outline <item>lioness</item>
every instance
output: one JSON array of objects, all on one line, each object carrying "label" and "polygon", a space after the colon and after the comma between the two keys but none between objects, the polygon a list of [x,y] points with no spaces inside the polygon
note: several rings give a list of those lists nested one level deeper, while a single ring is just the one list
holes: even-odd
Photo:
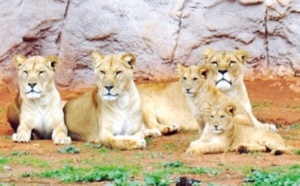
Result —
[{"label": "lioness", "polygon": [[187,130],[198,130],[197,123],[191,112],[187,103],[186,98],[182,91],[180,91],[181,87],[180,83],[177,80],[176,82],[156,83],[152,83],[138,84],[137,87],[140,94],[142,100],[143,110],[143,120],[147,127],[152,128],[158,128],[162,134],[169,134],[173,133],[178,132],[179,128]]},{"label": "lioness", "polygon": [[271,153],[275,155],[279,155],[283,153],[290,153],[290,148],[285,145],[284,141],[279,134],[275,133],[251,126],[240,125],[234,118],[236,114],[237,109],[235,103],[229,102],[215,106],[205,105],[203,109],[206,110],[204,120],[206,124],[205,128],[200,139],[191,143],[189,148],[187,149],[187,153],[192,154],[205,154],[220,153],[228,151],[237,151],[240,153],[246,153],[254,151],[260,151],[262,152],[271,151]]},{"label": "lioness", "polygon": [[102,144],[106,146],[126,150],[143,148],[147,145],[144,137],[150,135],[160,135],[159,130],[146,130],[142,124],[142,107],[140,98],[133,79],[133,69],[136,63],[136,56],[130,53],[119,55],[115,54],[113,55],[105,56],[97,52],[92,52],[92,59],[97,83],[97,87],[92,91],[86,93],[72,100],[68,101],[64,108],[66,124],[68,128],[70,136],[75,140],[80,140],[89,141]]},{"label": "lioness", "polygon": [[12,140],[16,142],[29,142],[32,134],[34,139],[47,139],[51,137],[55,144],[67,144],[71,143],[71,138],[67,136],[67,129],[64,122],[64,117],[62,108],[62,104],[59,92],[56,88],[54,81],[55,69],[60,62],[59,58],[56,56],[51,56],[44,58],[40,56],[34,56],[27,59],[27,58],[21,55],[16,55],[13,59],[14,65],[18,68],[19,82],[19,92],[14,102],[8,107],[7,116],[8,122],[15,132],[12,136]]},{"label": "lioness", "polygon": [[178,65],[178,72],[180,77],[180,81],[182,85],[182,89],[186,96],[187,100],[192,112],[198,123],[199,135],[201,133],[205,125],[204,118],[204,112],[202,108],[202,104],[218,105],[218,104],[230,101],[235,102],[237,106],[237,112],[236,110],[235,120],[239,120],[239,123],[246,125],[253,125],[251,119],[249,115],[243,107],[243,106],[233,99],[225,95],[211,83],[208,79],[209,74],[209,70],[206,65],[185,67],[179,64]]},{"label": "lioness", "polygon": [[233,52],[227,51],[215,51],[211,49],[205,49],[202,53],[202,57],[205,63],[209,68],[210,72],[210,80],[215,84],[218,89],[226,95],[238,101],[246,110],[249,114],[255,126],[264,129],[273,131],[277,131],[276,126],[271,124],[264,124],[258,121],[254,115],[253,116],[251,105],[243,79],[243,66],[246,62],[249,56],[248,52],[240,49]]}]

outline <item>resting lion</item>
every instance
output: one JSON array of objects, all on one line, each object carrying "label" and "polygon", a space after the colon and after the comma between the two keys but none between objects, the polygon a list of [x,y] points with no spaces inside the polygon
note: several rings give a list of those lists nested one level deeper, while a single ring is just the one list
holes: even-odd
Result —
[{"label": "resting lion", "polygon": [[7,116],[8,122],[15,132],[12,136],[12,140],[16,142],[29,142],[32,135],[34,139],[47,139],[52,138],[55,144],[67,144],[71,143],[71,138],[67,136],[67,129],[64,122],[62,103],[59,92],[56,88],[54,80],[55,70],[56,66],[60,62],[59,58],[55,56],[51,56],[44,58],[40,56],[34,56],[27,59],[25,56],[18,55],[13,58],[14,65],[18,68],[19,82],[19,92],[14,102],[8,107]]},{"label": "resting lion", "polygon": [[206,125],[202,135],[199,140],[192,142],[187,150],[187,154],[207,154],[220,153],[228,151],[237,151],[240,153],[246,153],[255,151],[266,152],[270,152],[275,155],[279,155],[283,153],[290,153],[291,148],[287,147],[283,139],[279,134],[275,133],[251,126],[240,125],[233,119],[236,115],[237,108],[234,103],[229,102],[215,106],[208,106],[210,105],[203,106],[206,111],[204,112],[206,113],[204,118]]},{"label": "resting lion", "polygon": [[178,132],[179,128],[187,130],[198,130],[197,122],[193,116],[191,112],[187,103],[186,98],[181,89],[181,84],[177,81],[176,82],[152,83],[138,84],[137,87],[141,97],[143,106],[143,120],[147,127],[152,128],[158,128],[162,134],[168,134]]},{"label": "resting lion", "polygon": [[190,107],[192,112],[198,123],[199,135],[201,133],[205,125],[204,118],[204,111],[202,108],[202,104],[217,105],[226,102],[230,101],[236,103],[237,107],[235,118],[235,120],[238,120],[240,124],[252,126],[253,124],[249,115],[243,107],[243,106],[233,99],[225,95],[218,89],[208,80],[209,74],[209,70],[206,65],[185,67],[179,64],[178,67],[178,72],[180,77],[180,81],[182,85],[182,89],[187,98],[187,101]]},{"label": "resting lion", "polygon": [[133,68],[136,63],[136,59],[135,55],[129,53],[121,55],[114,54],[114,55],[105,56],[97,52],[92,52],[92,58],[97,85],[95,89],[67,102],[64,108],[66,124],[68,128],[70,136],[75,140],[83,140],[102,144],[109,147],[127,150],[144,148],[146,145],[145,137],[149,135],[161,135],[158,129],[148,130],[145,129],[142,123],[142,107],[140,98],[133,79]]},{"label": "resting lion", "polygon": [[228,96],[238,101],[246,110],[249,114],[255,126],[261,128],[272,131],[277,131],[276,126],[271,124],[264,124],[258,121],[254,115],[253,116],[251,105],[243,79],[243,67],[247,60],[249,56],[248,52],[240,49],[233,52],[227,51],[215,51],[211,49],[205,49],[202,53],[202,57],[205,63],[209,67],[210,71],[210,79],[216,86],[219,90]]}]

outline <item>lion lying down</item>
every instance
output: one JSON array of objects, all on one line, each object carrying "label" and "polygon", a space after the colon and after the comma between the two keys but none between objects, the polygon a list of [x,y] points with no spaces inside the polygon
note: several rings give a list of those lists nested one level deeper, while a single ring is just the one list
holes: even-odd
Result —
[{"label": "lion lying down", "polygon": [[113,55],[105,56],[97,52],[92,52],[92,59],[97,83],[97,87],[92,91],[86,93],[73,100],[68,101],[64,108],[66,124],[68,128],[70,136],[75,140],[80,140],[89,141],[102,144],[106,146],[121,149],[137,149],[144,148],[146,145],[145,137],[150,135],[154,136],[161,135],[160,131],[156,129],[147,130],[142,123],[142,107],[140,98],[137,89],[133,80],[133,68],[136,62],[136,58],[133,54]]},{"label": "lion lying down", "polygon": [[14,102],[8,107],[7,116],[8,122],[15,132],[12,136],[12,140],[16,142],[29,142],[32,135],[34,139],[47,139],[52,138],[55,144],[67,144],[71,143],[71,138],[67,136],[67,129],[64,122],[64,118],[61,99],[58,91],[55,86],[54,80],[55,68],[60,61],[58,57],[54,56],[51,56],[44,58],[40,56],[34,56],[27,59],[26,57],[19,55],[14,57],[13,62],[18,69],[19,81],[19,92]]},{"label": "lion lying down", "polygon": [[228,151],[237,151],[240,153],[246,153],[254,151],[259,151],[264,152],[269,151],[275,155],[279,155],[283,153],[290,153],[290,149],[286,146],[284,141],[280,135],[276,133],[252,126],[241,125],[234,120],[236,113],[236,105],[231,102],[214,106],[204,105],[205,115],[204,119],[206,124],[204,130],[200,139],[192,142],[187,150],[187,154],[207,154],[220,153]]}]

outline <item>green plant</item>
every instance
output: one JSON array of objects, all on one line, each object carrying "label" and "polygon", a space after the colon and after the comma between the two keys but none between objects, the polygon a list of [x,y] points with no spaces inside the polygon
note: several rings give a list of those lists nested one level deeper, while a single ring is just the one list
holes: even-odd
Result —
[{"label": "green plant", "polygon": [[75,168],[72,166],[66,166],[61,169],[58,170],[46,171],[40,174],[40,176],[48,178],[59,178],[64,182],[91,182],[112,181],[116,185],[127,185],[127,183],[131,183],[133,184],[135,183],[128,179],[132,176],[130,172],[125,168],[124,167],[108,166],[97,167],[91,168]]},{"label": "green plant", "polygon": [[145,176],[145,184],[150,186],[150,185],[153,186],[169,186],[172,181],[172,179],[170,177],[169,173],[165,171],[156,171],[152,173],[146,173]]},{"label": "green plant", "polygon": [[256,102],[252,103],[252,109],[256,109],[269,107],[271,104],[271,102],[269,101],[264,101],[262,102]]},{"label": "green plant", "polygon": [[297,129],[295,130],[300,129],[300,123],[296,123],[298,124],[294,124],[288,127],[289,129],[293,130]]},{"label": "green plant", "polygon": [[182,167],[183,165],[184,164],[180,161],[175,161],[173,162],[166,162],[164,165],[164,167],[175,168]]},{"label": "green plant", "polygon": [[14,161],[18,162],[18,164],[23,165],[36,167],[45,168],[50,167],[49,163],[48,162],[48,161],[41,159],[29,156],[25,156],[20,158],[19,158]]},{"label": "green plant", "polygon": [[78,154],[80,151],[80,149],[75,146],[66,146],[58,150],[59,153],[63,153]]},{"label": "green plant", "polygon": [[27,151],[19,151],[21,152],[17,151],[14,151],[9,154],[12,156],[16,156],[27,155],[31,154]]},{"label": "green plant", "polygon": [[271,171],[253,170],[248,174],[244,180],[247,183],[251,183],[251,185],[275,185],[279,186],[292,185],[300,185],[300,176],[299,178],[300,172],[300,165],[293,165],[293,166],[273,168]]}]

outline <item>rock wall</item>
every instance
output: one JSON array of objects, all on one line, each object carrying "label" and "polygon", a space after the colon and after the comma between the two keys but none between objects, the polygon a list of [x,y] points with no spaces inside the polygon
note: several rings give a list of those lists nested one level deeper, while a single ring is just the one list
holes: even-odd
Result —
[{"label": "rock wall", "polygon": [[97,50],[104,54],[132,52],[137,55],[138,63],[135,73],[136,80],[165,80],[176,77],[175,68],[177,63],[189,64],[202,64],[200,54],[204,48],[211,47],[217,50],[221,49],[232,50],[239,48],[245,49],[251,54],[246,67],[246,75],[267,74],[272,73],[279,76],[290,75],[300,76],[300,0],[176,0],[161,0],[157,1],[147,0],[132,0],[128,1],[114,0],[105,1],[93,0],[45,0],[41,1],[31,0],[7,0],[0,3],[0,23],[2,27],[0,31],[1,44],[0,49],[0,81],[8,83],[16,81],[16,71],[13,66],[11,60],[15,54],[22,54],[28,56],[58,54],[64,63],[59,68],[57,74],[57,83],[62,87],[79,87],[90,86],[95,84],[90,55],[92,51]]}]

